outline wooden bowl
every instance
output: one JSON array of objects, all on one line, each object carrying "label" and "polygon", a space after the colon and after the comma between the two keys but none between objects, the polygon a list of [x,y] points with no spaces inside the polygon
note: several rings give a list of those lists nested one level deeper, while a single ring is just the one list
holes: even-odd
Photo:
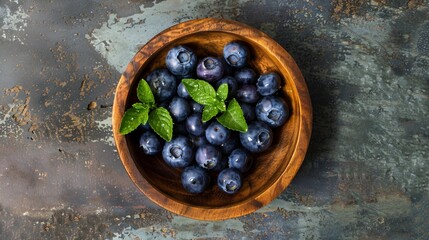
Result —
[{"label": "wooden bowl", "polygon": [[[297,172],[305,156],[309,141],[312,125],[312,107],[306,84],[298,67],[290,55],[277,43],[268,36],[260,31],[241,23],[229,20],[207,18],[188,21],[168,28],[157,35],[138,51],[129,64],[120,79],[116,91],[113,107],[113,129],[114,137],[120,158],[127,172],[132,180],[147,197],[162,207],[172,212],[191,218],[203,220],[221,220],[240,216],[253,212],[267,204],[279,195],[289,184]],[[260,154],[255,154],[254,165],[249,173],[245,174],[242,187],[236,195],[229,195],[222,192],[215,184],[203,193],[195,195],[187,193],[182,186],[180,180],[181,169],[175,169],[166,165],[160,156],[145,156],[138,146],[138,137],[135,132],[124,136],[119,133],[120,123],[124,113],[133,103],[137,102],[136,89],[139,80],[147,77],[148,73],[157,68],[165,66],[164,60],[168,50],[177,45],[182,44],[189,46],[200,56],[221,56],[224,45],[233,40],[244,41],[250,48],[251,52],[250,66],[260,73],[275,71],[283,77],[282,91],[291,110],[291,115],[283,126],[274,130],[275,138],[273,144],[269,150]],[[211,179],[215,183],[217,179]]]}]

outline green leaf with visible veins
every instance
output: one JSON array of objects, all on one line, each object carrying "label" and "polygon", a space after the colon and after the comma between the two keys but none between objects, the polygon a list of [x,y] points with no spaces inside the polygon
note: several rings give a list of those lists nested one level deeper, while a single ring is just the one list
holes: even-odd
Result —
[{"label": "green leaf with visible veins", "polygon": [[171,116],[168,110],[162,107],[160,107],[155,109],[150,112],[148,122],[152,129],[162,138],[167,142],[171,141],[173,132],[173,121]]},{"label": "green leaf with visible veins", "polygon": [[244,117],[243,112],[238,102],[234,99],[232,99],[229,103],[227,108],[225,112],[217,118],[218,122],[220,123],[225,127],[232,130],[243,132],[247,132],[248,128],[247,124]]},{"label": "green leaf with visible veins", "polygon": [[134,130],[141,124],[145,121],[146,123],[148,116],[148,108],[138,108],[132,107],[125,112],[121,122],[120,128],[119,130],[120,134],[127,134]]},{"label": "green leaf with visible veins", "polygon": [[202,114],[202,122],[206,122],[210,120],[212,118],[217,115],[219,111],[218,108],[215,107],[210,105],[205,105],[207,106],[204,106]]},{"label": "green leaf with visible veins", "polygon": [[153,94],[146,80],[142,79],[139,83],[137,89],[137,96],[140,101],[144,104],[149,105],[147,106],[152,107],[155,103],[154,95]]},{"label": "green leaf with visible veins", "polygon": [[228,84],[226,83],[224,83],[220,85],[217,90],[216,95],[217,93],[217,98],[222,101],[225,101],[227,99],[228,95]]},{"label": "green leaf with visible veins", "polygon": [[149,106],[146,105],[141,103],[135,103],[131,106],[134,108],[141,110],[142,112],[141,111],[142,117],[141,124],[143,124],[143,125],[147,123],[148,119],[149,111]]},{"label": "green leaf with visible veins", "polygon": [[215,103],[215,107],[221,112],[225,112],[226,110],[226,106],[224,101],[219,101],[219,100]]},{"label": "green leaf with visible veins", "polygon": [[182,82],[184,85],[189,94],[194,101],[203,105],[211,105],[215,104],[217,100],[216,96],[216,92],[214,88],[207,82],[203,80],[191,79],[183,79]]}]

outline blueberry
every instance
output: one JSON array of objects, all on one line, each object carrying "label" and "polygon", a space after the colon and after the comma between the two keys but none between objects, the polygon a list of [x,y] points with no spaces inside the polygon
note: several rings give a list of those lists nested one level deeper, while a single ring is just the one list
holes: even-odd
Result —
[{"label": "blueberry", "polygon": [[236,193],[241,188],[242,184],[242,178],[241,174],[237,169],[231,168],[226,168],[219,173],[217,180],[217,184],[225,193],[232,194]]},{"label": "blueberry", "polygon": [[237,90],[237,94],[236,98],[240,101],[246,103],[255,103],[257,102],[259,98],[259,94],[255,85],[243,85]]},{"label": "blueberry", "polygon": [[147,81],[157,101],[162,101],[170,99],[176,93],[177,89],[177,82],[175,76],[170,73],[167,69],[156,69],[147,76]]},{"label": "blueberry", "polygon": [[164,142],[157,134],[150,130],[145,132],[140,136],[139,142],[140,148],[142,148],[145,154],[150,155],[154,155],[160,153],[162,150]]},{"label": "blueberry", "polygon": [[248,126],[248,131],[244,133],[240,132],[240,141],[243,147],[252,152],[260,152],[264,151],[268,149],[272,143],[273,139],[273,133],[271,129],[268,125],[263,122],[259,121],[252,121]]},{"label": "blueberry", "polygon": [[226,142],[228,139],[230,135],[230,131],[218,122],[217,121],[213,121],[207,128],[205,131],[205,135],[208,142],[214,145],[220,145]]},{"label": "blueberry", "polygon": [[246,84],[253,84],[256,82],[257,76],[257,75],[254,70],[250,68],[245,67],[240,69],[235,72],[234,76],[238,83],[239,84],[243,85]]},{"label": "blueberry", "polygon": [[168,108],[170,113],[172,117],[175,121],[180,122],[186,119],[189,114],[191,113],[191,109],[189,104],[187,100],[181,97],[174,97],[171,101]]},{"label": "blueberry", "polygon": [[250,122],[256,119],[255,106],[250,104],[244,103],[240,103],[241,108],[243,112],[243,114],[245,118],[246,122]]},{"label": "blueberry", "polygon": [[248,171],[250,168],[252,164],[252,157],[246,150],[239,148],[232,151],[228,158],[228,164],[230,168],[234,168],[238,170],[243,173]]},{"label": "blueberry", "polygon": [[233,99],[231,98],[235,97],[237,90],[237,86],[238,88],[237,82],[234,77],[229,76],[225,76],[227,77],[224,77],[218,81],[217,80],[216,85],[217,89],[221,84],[226,83],[228,86],[228,99]]},{"label": "blueberry", "polygon": [[187,117],[187,118],[185,122],[185,125],[188,132],[189,133],[196,136],[199,136],[203,134],[205,130],[207,124],[202,122],[202,115],[199,113],[194,113]]},{"label": "blueberry", "polygon": [[230,154],[232,151],[240,146],[240,142],[239,137],[237,132],[232,131],[227,141],[219,146],[220,150],[222,153],[223,154]]},{"label": "blueberry", "polygon": [[174,74],[175,75],[179,75],[184,76],[190,74],[195,68],[197,64],[197,57],[195,53],[188,47],[180,45],[169,50],[166,57],[166,66],[170,72]]},{"label": "blueberry", "polygon": [[218,163],[220,160],[221,162],[222,154],[215,146],[208,144],[205,145],[199,146],[196,151],[195,159],[198,165],[206,169],[211,169],[215,167]]},{"label": "blueberry", "polygon": [[218,58],[212,57],[207,57],[203,59],[202,59],[197,66],[197,71],[196,69],[197,75],[198,77],[209,82],[213,82],[218,80],[223,76],[224,72],[223,64],[222,63]]},{"label": "blueberry", "polygon": [[204,135],[196,136],[195,136],[191,134],[187,137],[189,137],[194,146],[198,147],[206,144],[209,144]]},{"label": "blueberry", "polygon": [[181,175],[181,179],[182,185],[187,192],[192,193],[202,193],[209,185],[210,181],[210,177],[205,169],[195,165],[193,165],[185,168]]},{"label": "blueberry", "polygon": [[258,102],[256,106],[256,115],[257,119],[266,123],[273,128],[278,127],[284,124],[289,116],[289,109],[285,101],[281,97],[275,96],[268,96],[261,98]]},{"label": "blueberry", "polygon": [[177,95],[181,97],[186,99],[190,99],[190,96],[183,83],[181,82],[180,82],[177,88]]},{"label": "blueberry", "polygon": [[275,72],[271,72],[269,73],[263,74],[258,78],[256,86],[257,86],[257,90],[262,96],[266,96],[274,94],[281,86],[281,80],[280,76],[276,73]]},{"label": "blueberry", "polygon": [[228,156],[226,156],[222,155],[222,158],[218,162],[215,167],[212,168],[211,171],[218,172],[222,171],[224,169],[228,168]]},{"label": "blueberry", "polygon": [[175,138],[173,138],[170,142],[166,142],[163,148],[162,152],[162,156],[164,160],[169,166],[174,167],[185,167],[190,165],[193,159],[193,151],[192,144],[189,139],[183,136],[179,136]]},{"label": "blueberry", "polygon": [[248,50],[247,46],[242,43],[243,42],[234,41],[225,45],[223,51],[223,55],[226,62],[231,66],[236,68],[240,68],[245,66],[247,61],[248,54]]},{"label": "blueberry", "polygon": [[191,108],[193,112],[198,113],[202,113],[203,109],[203,105],[200,104],[192,100],[191,103]]}]

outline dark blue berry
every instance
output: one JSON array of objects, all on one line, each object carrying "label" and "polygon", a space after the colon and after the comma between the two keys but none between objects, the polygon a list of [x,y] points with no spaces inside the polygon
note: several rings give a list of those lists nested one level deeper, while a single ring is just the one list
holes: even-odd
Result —
[{"label": "dark blue berry", "polygon": [[189,114],[191,113],[191,109],[189,104],[187,100],[181,97],[174,97],[171,101],[169,105],[169,110],[172,117],[175,121],[180,122],[186,119]]},{"label": "dark blue berry", "polygon": [[167,100],[174,96],[177,90],[177,82],[175,76],[170,73],[167,69],[156,69],[147,76],[147,81],[157,101],[162,101]]},{"label": "dark blue berry", "polygon": [[200,136],[200,135],[204,134],[205,129],[207,124],[202,122],[202,117],[201,113],[194,113],[190,115],[189,115],[185,121],[185,125],[188,132],[189,133],[196,136]]},{"label": "dark blue berry", "polygon": [[191,134],[187,137],[189,137],[194,146],[198,147],[206,144],[209,144],[204,135],[196,136]]},{"label": "dark blue berry", "polygon": [[186,89],[186,88],[182,82],[180,82],[177,88],[177,94],[178,96],[186,99],[190,99],[190,96],[187,90]]},{"label": "dark blue berry", "polygon": [[256,115],[257,119],[266,123],[273,128],[278,127],[284,124],[289,116],[289,109],[285,101],[281,97],[275,96],[268,96],[261,98],[258,102],[256,106]]},{"label": "dark blue berry", "polygon": [[225,193],[232,194],[236,193],[241,188],[242,184],[242,178],[241,174],[237,169],[231,168],[226,168],[219,173],[217,180],[217,184],[221,190],[223,190]]},{"label": "dark blue berry", "polygon": [[220,150],[222,153],[223,154],[230,154],[232,151],[240,146],[240,142],[239,137],[237,132],[232,131],[227,141],[219,146]]},{"label": "dark blue berry", "polygon": [[157,134],[150,130],[148,130],[141,135],[139,141],[140,148],[142,148],[145,154],[149,155],[153,155],[157,154],[161,152],[164,144],[164,142]]},{"label": "dark blue berry", "polygon": [[234,77],[229,76],[225,76],[227,77],[224,77],[218,81],[217,80],[216,85],[217,89],[221,84],[226,83],[228,86],[228,97],[226,98],[230,99],[234,98],[236,94],[238,85],[237,86],[237,82]]},{"label": "dark blue berry", "polygon": [[238,83],[238,84],[243,85],[248,84],[252,84],[256,83],[257,77],[257,75],[253,69],[246,67],[240,69],[235,72],[234,76]]},{"label": "dark blue berry", "polygon": [[194,165],[185,168],[181,175],[181,179],[182,185],[187,192],[192,193],[202,193],[209,185],[210,181],[210,177],[206,170],[198,166]]},{"label": "dark blue berry", "polygon": [[266,96],[271,95],[277,92],[278,88],[279,90],[281,86],[281,80],[280,76],[276,73],[275,72],[271,72],[269,73],[263,74],[258,78],[256,86],[257,86],[257,90],[262,96]]},{"label": "dark blue berry", "polygon": [[247,62],[248,53],[248,49],[246,45],[245,46],[243,42],[234,41],[225,45],[223,51],[223,55],[226,62],[231,66],[236,68],[240,68],[245,66]]},{"label": "dark blue berry", "polygon": [[215,167],[211,169],[211,171],[218,172],[222,171],[223,169],[228,168],[228,156],[226,156],[222,155],[222,157],[220,161],[219,160]]},{"label": "dark blue berry", "polygon": [[241,108],[243,112],[243,114],[245,118],[246,122],[250,122],[256,119],[255,106],[250,104],[244,103],[240,103]]},{"label": "dark blue berry", "polygon": [[209,144],[205,144],[207,145],[202,145],[197,148],[196,152],[195,159],[198,165],[206,169],[211,169],[215,167],[218,163],[220,160],[221,162],[222,155],[220,151],[214,146]]},{"label": "dark blue berry", "polygon": [[197,66],[197,71],[196,69],[197,75],[198,77],[209,82],[213,82],[218,80],[223,76],[224,72],[223,64],[222,63],[218,58],[212,57],[207,57],[203,59],[202,59]]},{"label": "dark blue berry", "polygon": [[243,173],[248,171],[251,167],[252,163],[252,157],[246,150],[239,148],[232,151],[228,158],[228,164],[230,168],[234,168],[238,170]]},{"label": "dark blue berry", "polygon": [[198,113],[202,113],[203,109],[204,106],[192,100],[191,101],[191,108],[193,112]]},{"label": "dark blue berry", "polygon": [[170,142],[166,142],[163,148],[162,152],[162,156],[164,160],[169,166],[174,167],[179,167],[177,168],[189,166],[193,160],[193,145],[187,137],[181,136],[177,136],[179,137],[173,138]]},{"label": "dark blue berry", "polygon": [[252,152],[260,152],[264,151],[268,149],[272,143],[273,139],[273,133],[271,129],[268,125],[263,122],[259,121],[252,121],[248,126],[248,131],[244,133],[240,132],[240,141],[243,147]]},{"label": "dark blue berry", "polygon": [[240,101],[246,103],[255,103],[257,102],[259,98],[259,94],[255,85],[243,85],[237,90],[237,94],[236,98]]},{"label": "dark blue berry", "polygon": [[188,47],[180,45],[169,50],[166,57],[166,66],[170,72],[176,75],[180,75],[183,76],[190,74],[195,68],[197,64],[197,57],[195,53]]},{"label": "dark blue berry", "polygon": [[218,122],[217,121],[213,121],[207,128],[205,132],[205,135],[208,142],[214,145],[220,145],[224,143],[228,140],[230,135],[230,131]]}]

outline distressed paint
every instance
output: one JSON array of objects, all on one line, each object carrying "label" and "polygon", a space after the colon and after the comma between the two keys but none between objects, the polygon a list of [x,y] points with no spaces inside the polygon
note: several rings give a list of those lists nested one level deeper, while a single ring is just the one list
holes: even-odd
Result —
[{"label": "distressed paint", "polygon": [[[0,19],[2,19],[1,30],[1,37],[6,40],[14,42],[15,41],[19,42],[20,44],[24,44],[25,36],[22,32],[24,32],[27,26],[27,22],[29,17],[29,15],[24,12],[21,6],[17,0],[16,1],[10,0],[9,3],[4,5],[5,6],[0,6]],[[9,6],[11,4],[19,6],[15,10],[11,10]]]},{"label": "distressed paint", "polygon": [[[114,13],[110,14],[107,22],[103,23],[101,27],[93,30],[91,34],[85,36],[91,43],[95,50],[99,52],[103,57],[107,59],[108,63],[116,68],[119,72],[123,72],[126,66],[138,49],[142,46],[159,32],[173,25],[183,21],[195,18],[202,18],[208,16],[213,9],[208,5],[216,5],[216,3],[209,3],[205,4],[197,1],[163,1],[154,5],[148,9],[145,5],[140,6],[140,12],[126,17],[119,17]],[[227,13],[234,8],[225,5],[223,10],[227,15],[222,15],[222,17],[234,17],[238,13]],[[234,4],[236,7],[249,1],[241,0]],[[221,15],[216,14],[212,17],[220,17]]]},{"label": "distressed paint", "polygon": [[[128,1],[107,1],[97,2],[77,1],[27,2],[14,0],[0,3],[0,153],[0,239],[101,239],[185,239],[189,238],[242,239],[428,239],[429,191],[428,161],[429,131],[428,67],[429,63],[429,21],[427,1],[244,1]],[[160,30],[177,23],[198,17],[222,17],[238,20],[265,31],[289,51],[300,67],[307,82],[313,102],[314,120],[312,140],[305,162],[290,187],[269,205],[247,216],[218,222],[196,221],[172,214],[156,206],[138,191],[127,176],[116,154],[111,132],[111,106],[115,85],[124,67],[139,48]],[[89,102],[97,102],[97,108],[86,110]]]}]

